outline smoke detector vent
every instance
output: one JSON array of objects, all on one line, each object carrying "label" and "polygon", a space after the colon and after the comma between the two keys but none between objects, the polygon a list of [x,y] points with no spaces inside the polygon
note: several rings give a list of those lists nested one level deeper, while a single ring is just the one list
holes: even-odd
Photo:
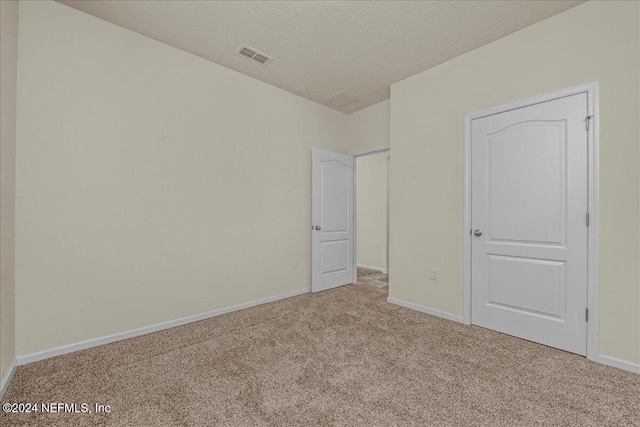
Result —
[{"label": "smoke detector vent", "polygon": [[353,103],[359,101],[359,98],[355,96],[342,91],[341,91],[325,99],[327,103],[340,107],[344,107]]},{"label": "smoke detector vent", "polygon": [[263,53],[258,51],[255,49],[243,44],[237,49],[236,54],[240,56],[250,60],[263,66],[268,65],[273,59],[273,58]]}]

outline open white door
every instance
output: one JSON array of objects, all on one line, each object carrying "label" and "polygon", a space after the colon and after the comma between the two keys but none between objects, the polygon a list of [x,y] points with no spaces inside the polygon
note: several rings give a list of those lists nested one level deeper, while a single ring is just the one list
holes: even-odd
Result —
[{"label": "open white door", "polygon": [[353,228],[354,221],[353,214],[353,156],[316,148],[313,148],[312,157],[312,291],[316,292],[351,283],[354,277],[353,246],[354,237]]}]

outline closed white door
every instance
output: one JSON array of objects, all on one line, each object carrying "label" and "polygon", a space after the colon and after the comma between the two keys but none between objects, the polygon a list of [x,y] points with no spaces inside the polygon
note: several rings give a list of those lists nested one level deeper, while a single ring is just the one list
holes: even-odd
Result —
[{"label": "closed white door", "polygon": [[317,292],[353,282],[354,273],[353,252],[354,235],[353,230],[354,223],[353,212],[354,199],[353,194],[353,156],[316,148],[313,148],[312,157],[312,291]]},{"label": "closed white door", "polygon": [[587,209],[588,133],[585,123],[588,114],[586,92],[473,120],[471,129],[472,153],[472,257],[471,261],[472,323],[481,326],[582,355],[586,354],[587,263]]}]

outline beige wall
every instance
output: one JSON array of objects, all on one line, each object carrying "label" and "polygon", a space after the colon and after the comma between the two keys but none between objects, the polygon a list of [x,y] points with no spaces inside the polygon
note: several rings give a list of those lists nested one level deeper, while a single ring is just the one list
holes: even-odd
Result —
[{"label": "beige wall", "polygon": [[18,1],[4,1],[0,2],[0,162],[0,379],[4,378],[15,356],[14,346],[15,324],[15,187],[16,114],[17,49],[18,41]]},{"label": "beige wall", "polygon": [[348,118],[348,147],[350,153],[355,153],[383,146],[389,145],[390,133],[390,101],[386,100],[349,115]]},{"label": "beige wall", "polygon": [[356,188],[357,210],[357,265],[376,267],[386,270],[387,266],[387,214],[388,210],[387,197],[387,175],[389,151],[357,158]]},{"label": "beige wall", "polygon": [[[311,146],[346,152],[347,118],[343,114],[150,39],[53,2],[23,2],[20,11],[16,233],[16,271],[17,355],[21,355],[310,287]],[[292,257],[298,258],[298,268],[292,268]]]},{"label": "beige wall", "polygon": [[[391,91],[391,138],[393,165],[390,171],[391,192],[390,293],[392,297],[458,315],[463,315],[463,235],[464,173],[463,167],[464,115],[471,112],[596,80],[600,83],[600,353],[632,362],[640,362],[640,310],[639,301],[640,217],[639,148],[640,132],[639,37],[638,2],[588,2],[446,63],[393,85]],[[436,282],[427,279],[431,267],[440,268],[440,280]]]}]

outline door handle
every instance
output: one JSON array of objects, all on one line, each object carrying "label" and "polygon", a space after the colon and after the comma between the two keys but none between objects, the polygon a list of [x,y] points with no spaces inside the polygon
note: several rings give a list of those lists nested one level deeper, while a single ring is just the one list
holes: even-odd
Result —
[{"label": "door handle", "polygon": [[316,226],[312,226],[312,229],[317,231],[321,230],[321,227],[317,225]]},{"label": "door handle", "polygon": [[473,234],[477,237],[480,237],[482,234],[482,230],[478,229],[476,229]]}]

